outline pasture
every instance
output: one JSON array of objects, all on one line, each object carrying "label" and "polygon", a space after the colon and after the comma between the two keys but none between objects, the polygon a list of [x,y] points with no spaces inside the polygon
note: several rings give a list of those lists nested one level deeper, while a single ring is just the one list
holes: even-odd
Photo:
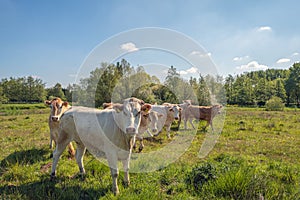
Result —
[{"label": "pasture", "polygon": [[[50,181],[51,157],[52,152],[49,148],[49,130],[47,121],[50,110],[41,104],[22,105],[0,105],[0,199],[261,199],[300,199],[300,110],[287,108],[281,112],[266,111],[262,108],[252,108],[226,107],[226,117],[223,130],[213,150],[203,159],[198,158],[198,153],[206,133],[202,128],[206,122],[201,122],[196,135],[191,145],[183,155],[175,162],[166,167],[154,172],[144,173],[131,173],[131,185],[125,188],[122,183],[123,175],[121,171],[119,178],[120,195],[114,196],[111,190],[111,178],[109,168],[100,162],[87,152],[84,158],[85,167],[87,174],[83,177],[78,174],[78,168],[75,160],[69,159],[67,151],[65,151],[58,165],[57,179]],[[180,130],[171,132],[171,138],[169,140],[164,132],[152,140],[145,140],[145,147],[143,151],[149,152],[168,144],[172,139],[188,132]]]}]

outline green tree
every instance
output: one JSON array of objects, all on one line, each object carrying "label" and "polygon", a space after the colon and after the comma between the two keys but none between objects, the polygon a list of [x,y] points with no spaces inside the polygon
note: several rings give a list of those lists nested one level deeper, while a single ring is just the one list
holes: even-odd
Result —
[{"label": "green tree", "polygon": [[292,67],[289,68],[290,72],[288,79],[287,78],[285,86],[286,92],[288,97],[287,102],[288,106],[293,100],[292,100],[293,98],[295,103],[296,103],[299,108],[300,104],[300,63],[294,63]]},{"label": "green tree", "polygon": [[48,98],[51,97],[58,97],[64,100],[66,100],[63,90],[62,85],[60,83],[56,83],[54,87],[48,89],[48,95],[47,93]]}]

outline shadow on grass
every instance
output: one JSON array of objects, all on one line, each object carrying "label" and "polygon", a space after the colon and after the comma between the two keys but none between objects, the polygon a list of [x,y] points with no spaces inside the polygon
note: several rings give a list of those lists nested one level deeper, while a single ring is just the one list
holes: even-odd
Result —
[{"label": "shadow on grass", "polygon": [[0,187],[0,198],[6,199],[12,199],[16,197],[23,199],[82,199],[98,199],[106,195],[110,190],[110,188],[102,188],[98,189],[92,188],[84,188],[79,185],[72,185],[71,181],[75,181],[73,180],[60,178],[50,182],[50,178],[45,176],[42,180],[30,183],[23,184],[19,186],[11,185],[8,184]]},{"label": "shadow on grass", "polygon": [[[1,160],[0,164],[0,168],[3,169],[12,166],[16,164],[20,164],[24,165],[29,164],[29,165],[49,159],[45,156],[49,154],[49,150],[43,149],[38,149],[34,148],[32,149],[21,151],[17,151],[13,153],[12,153],[2,160]],[[1,175],[1,170],[0,173]]]}]

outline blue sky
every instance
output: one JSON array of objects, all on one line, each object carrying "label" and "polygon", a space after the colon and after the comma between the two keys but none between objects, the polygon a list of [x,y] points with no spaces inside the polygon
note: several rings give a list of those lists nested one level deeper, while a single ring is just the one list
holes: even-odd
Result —
[{"label": "blue sky", "polygon": [[[208,56],[213,60],[220,75],[237,74],[246,71],[273,68],[287,68],[300,60],[300,36],[299,11],[300,3],[296,0],[268,0],[260,1],[216,0],[194,1],[190,0],[182,1],[173,0],[155,1],[75,1],[67,0],[63,1],[13,0],[0,0],[0,78],[10,77],[35,76],[40,78],[51,88],[57,81],[65,86],[74,82],[75,76],[86,58],[95,47],[115,35],[133,29],[147,27],[158,27],[177,31],[191,38],[205,49]],[[138,56],[139,47],[133,42],[128,41],[126,48],[136,48],[136,56],[132,55],[125,56],[132,65],[142,65],[148,63],[162,63],[166,66],[172,65],[179,69],[183,75],[190,76],[198,70],[193,70],[193,66],[184,66],[184,62],[170,59],[163,62],[163,56],[152,57],[151,61],[143,60],[144,56]]]}]

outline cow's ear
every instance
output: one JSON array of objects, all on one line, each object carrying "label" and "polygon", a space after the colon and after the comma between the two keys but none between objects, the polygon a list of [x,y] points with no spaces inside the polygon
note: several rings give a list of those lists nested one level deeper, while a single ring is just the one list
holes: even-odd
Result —
[{"label": "cow's ear", "polygon": [[51,105],[51,101],[47,100],[44,102],[46,105]]},{"label": "cow's ear", "polygon": [[152,107],[150,104],[144,104],[141,109],[143,112],[148,113]]},{"label": "cow's ear", "polygon": [[110,107],[111,108],[113,104],[111,102],[109,103],[103,103],[102,105],[104,110],[105,109]]},{"label": "cow's ear", "polygon": [[118,112],[124,111],[123,110],[124,107],[123,104],[113,104],[112,108]]},{"label": "cow's ear", "polygon": [[69,104],[66,100],[65,102],[63,102],[62,106],[63,106],[67,107]]}]

